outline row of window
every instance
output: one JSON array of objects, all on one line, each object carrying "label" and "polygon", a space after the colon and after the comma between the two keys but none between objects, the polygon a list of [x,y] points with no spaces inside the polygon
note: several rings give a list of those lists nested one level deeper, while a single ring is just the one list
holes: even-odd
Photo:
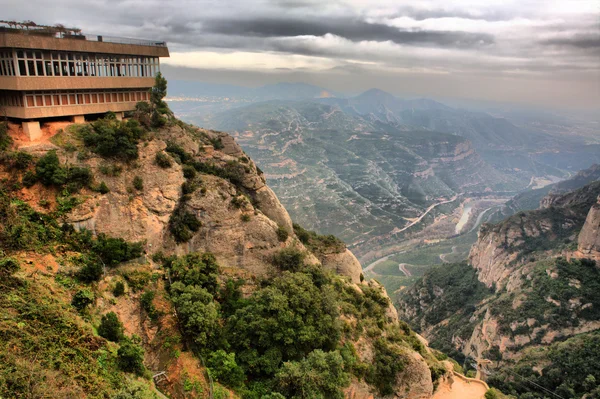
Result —
[{"label": "row of window", "polygon": [[149,101],[149,91],[119,90],[105,91],[80,91],[28,92],[21,94],[4,93],[0,94],[0,105],[8,106],[29,107],[44,107],[74,105],[80,105],[110,103]]},{"label": "row of window", "polygon": [[16,71],[12,52],[0,52],[0,76],[56,76],[88,76],[111,77],[155,77],[159,70],[159,57],[142,57],[80,53],[64,53],[45,51],[26,51],[18,50],[16,54],[17,67]]}]

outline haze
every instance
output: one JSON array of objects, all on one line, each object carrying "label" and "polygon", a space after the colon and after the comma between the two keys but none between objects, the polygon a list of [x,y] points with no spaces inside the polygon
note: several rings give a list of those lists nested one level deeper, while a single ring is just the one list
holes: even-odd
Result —
[{"label": "haze", "polygon": [[228,1],[154,0],[101,0],[90,2],[75,0],[3,0],[3,18],[80,27],[85,33],[157,39],[168,41],[172,58],[163,60],[163,70],[167,78],[194,80],[252,86],[285,81],[310,83],[345,92],[359,92],[376,86],[400,96],[450,97],[510,102],[532,105],[575,108],[597,108],[600,103],[600,4],[596,1],[485,1],[464,0],[451,2],[342,0],[325,2],[313,0],[232,0]]}]

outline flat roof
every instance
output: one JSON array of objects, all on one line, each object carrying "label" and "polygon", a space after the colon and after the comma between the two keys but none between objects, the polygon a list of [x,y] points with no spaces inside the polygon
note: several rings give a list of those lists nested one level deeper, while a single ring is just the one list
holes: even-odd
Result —
[{"label": "flat roof", "polygon": [[16,48],[50,50],[84,52],[115,54],[122,54],[137,55],[155,57],[169,57],[169,53],[166,42],[97,35],[67,34],[61,34],[54,32],[29,31],[20,29],[5,28],[0,26],[0,48]]}]

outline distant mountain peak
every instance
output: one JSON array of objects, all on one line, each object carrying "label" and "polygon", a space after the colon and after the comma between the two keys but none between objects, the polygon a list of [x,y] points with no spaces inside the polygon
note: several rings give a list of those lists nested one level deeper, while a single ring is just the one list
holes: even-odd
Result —
[{"label": "distant mountain peak", "polygon": [[395,96],[387,92],[377,88],[373,88],[368,90],[357,96],[357,98],[361,98],[363,99],[367,98],[372,99],[382,99],[396,101],[397,99]]}]

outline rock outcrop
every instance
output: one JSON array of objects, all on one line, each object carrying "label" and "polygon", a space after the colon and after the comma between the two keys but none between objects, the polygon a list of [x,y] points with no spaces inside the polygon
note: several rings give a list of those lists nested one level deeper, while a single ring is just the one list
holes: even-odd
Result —
[{"label": "rock outcrop", "polygon": [[578,252],[584,257],[588,257],[600,260],[600,197],[599,195],[597,203],[592,206],[587,216],[586,221],[579,235],[578,242]]}]

